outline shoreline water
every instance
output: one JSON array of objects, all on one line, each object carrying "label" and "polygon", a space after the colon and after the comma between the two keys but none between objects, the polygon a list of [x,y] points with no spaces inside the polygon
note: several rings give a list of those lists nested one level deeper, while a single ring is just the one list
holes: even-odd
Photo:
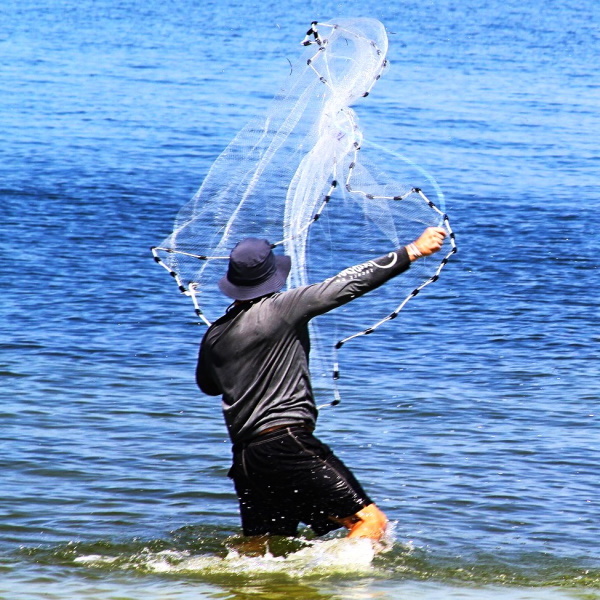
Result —
[{"label": "shoreline water", "polygon": [[171,539],[138,540],[115,543],[106,540],[21,549],[13,555],[13,561],[3,560],[3,585],[14,591],[23,590],[24,598],[94,599],[103,595],[116,582],[125,588],[110,591],[120,598],[147,598],[149,594],[180,600],[189,597],[191,587],[196,598],[223,597],[224,590],[228,590],[231,598],[246,598],[245,594],[265,592],[269,598],[282,597],[293,588],[296,600],[314,598],[349,599],[356,598],[409,598],[425,599],[434,597],[497,600],[522,600],[542,598],[600,598],[600,569],[589,562],[563,558],[544,553],[498,554],[485,553],[458,556],[391,541],[374,554],[370,540],[349,540],[335,535],[326,540],[274,538],[265,556],[246,556],[236,551],[236,537],[223,530],[220,535],[207,537],[208,529],[189,527],[173,534]]},{"label": "shoreline water", "polygon": [[[382,3],[369,0],[282,5],[270,2],[171,3],[103,0],[72,2],[5,0],[0,12],[8,26],[0,38],[5,67],[0,85],[0,250],[2,255],[0,312],[3,454],[0,481],[0,599],[5,600],[187,600],[193,598],[344,600],[547,600],[600,598],[597,507],[599,403],[597,273],[599,206],[597,194],[598,54],[597,6],[594,0],[521,3],[517,0]],[[217,401],[199,395],[193,375],[202,328],[148,250],[171,231],[177,210],[194,194],[214,160],[248,119],[264,109],[311,21],[339,16],[373,16],[385,23],[390,41],[390,67],[358,112],[367,139],[406,157],[436,177],[460,247],[437,284],[428,288],[391,324],[347,350],[341,370],[342,405],[321,411],[317,433],[350,465],[369,493],[396,524],[394,550],[374,559],[375,573],[302,576],[266,575],[251,560],[246,575],[223,565],[229,537],[239,534],[237,507],[228,472],[231,451]],[[148,573],[142,558],[161,552],[176,562],[199,558],[218,572]],[[94,555],[116,558],[115,563],[93,566],[81,558]],[[318,381],[319,404],[332,399]],[[338,233],[353,239],[351,225]]]}]

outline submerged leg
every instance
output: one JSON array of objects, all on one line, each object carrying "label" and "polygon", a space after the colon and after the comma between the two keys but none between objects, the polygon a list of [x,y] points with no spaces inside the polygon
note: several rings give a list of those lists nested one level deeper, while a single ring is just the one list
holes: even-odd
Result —
[{"label": "submerged leg", "polygon": [[264,556],[268,551],[268,547],[269,535],[257,535],[253,536],[248,536],[234,542],[233,547],[237,552],[247,556]]},{"label": "submerged leg", "polygon": [[374,504],[370,504],[359,511],[354,515],[345,518],[333,519],[335,521],[340,523],[349,530],[347,538],[367,538],[375,540],[379,540],[384,536],[388,521],[386,515]]}]

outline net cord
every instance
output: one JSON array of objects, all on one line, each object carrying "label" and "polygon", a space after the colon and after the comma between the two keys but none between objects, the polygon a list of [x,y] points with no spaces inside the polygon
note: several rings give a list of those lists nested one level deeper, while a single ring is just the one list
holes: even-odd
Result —
[{"label": "net cord", "polygon": [[372,325],[356,333],[339,340],[334,346],[334,361],[332,374],[334,399],[329,403],[318,406],[318,410],[329,406],[337,406],[341,401],[341,395],[338,382],[340,378],[339,351],[346,343],[354,339],[371,334],[383,324],[396,318],[410,300],[419,294],[421,290],[439,279],[440,274],[452,255],[457,252],[456,237],[451,227],[448,216],[437,208],[433,202],[428,199],[421,189],[415,188],[403,196],[390,197],[386,196],[372,196],[359,190],[348,190],[352,193],[357,193],[369,197],[397,200],[403,200],[416,193],[436,212],[442,217],[442,226],[447,230],[450,243],[450,249],[442,259],[433,275],[424,281],[410,292],[392,312]]},{"label": "net cord", "polygon": [[[170,248],[156,246],[151,248],[154,259],[159,265],[166,269],[175,280],[181,293],[192,298],[196,314],[206,324],[210,326],[210,322],[201,310],[195,291],[197,283],[191,281],[186,288],[178,274],[174,271],[160,258],[158,251],[186,256],[204,261],[213,260],[228,260],[230,256],[211,256],[187,252]],[[323,83],[331,89],[331,84],[318,72],[313,63],[325,48],[327,41],[320,37],[317,26],[322,26],[347,32],[353,35],[357,35],[338,25],[313,21],[310,28],[307,32],[305,38],[301,43],[306,46],[316,43],[320,46],[316,54],[309,59],[307,63]],[[309,221],[293,235],[272,244],[273,248],[284,244],[302,235],[317,221],[328,204],[338,183],[334,173],[330,188],[317,211]],[[371,82],[367,90],[363,93],[363,97],[367,97],[375,84],[380,78],[382,73],[388,64],[387,59],[383,59],[380,69]],[[357,152],[361,147],[355,141],[355,154],[345,184],[347,190],[351,191],[349,183],[356,160]],[[352,129],[356,130],[357,126],[351,114],[345,113],[346,118],[350,121]],[[376,198],[380,199],[385,197],[362,194],[368,198]],[[371,43],[380,56],[382,53],[375,43]],[[230,225],[234,216],[229,221]]]},{"label": "net cord", "polygon": [[[447,231],[451,246],[450,250],[442,259],[433,275],[410,292],[392,312],[372,325],[340,340],[334,345],[333,388],[334,400],[318,407],[334,406],[342,402],[338,382],[340,378],[339,351],[346,343],[354,339],[371,334],[379,327],[385,323],[396,318],[410,300],[416,296],[425,287],[438,280],[442,270],[452,255],[457,252],[456,240],[447,215],[441,211],[425,194],[420,188],[414,188],[401,196],[388,196],[376,195],[352,188],[351,182],[361,146],[355,141],[353,159],[349,166],[347,176],[344,183],[345,189],[349,194],[357,194],[369,199],[378,199],[396,201],[402,201],[417,193],[425,203],[440,216],[443,226]],[[151,248],[155,262],[167,270],[175,280],[181,293],[190,296],[194,304],[196,315],[208,326],[212,325],[201,310],[196,293],[198,283],[190,282],[186,287],[177,273],[168,266],[160,257],[158,251],[179,254],[205,261],[210,260],[228,260],[230,256],[209,256],[156,246]],[[314,62],[326,48],[327,40],[320,37],[317,26],[323,26],[335,29],[340,26],[314,21],[301,44],[306,46],[316,43],[320,48],[307,62],[321,82],[331,88],[331,83],[315,68]],[[271,244],[273,248],[284,244],[305,233],[320,217],[332,198],[333,194],[339,183],[334,173],[330,186],[316,212],[304,226],[293,235]],[[388,64],[384,57],[379,71],[362,96],[368,95]],[[353,129],[358,128],[351,115],[346,113],[347,118],[351,121]],[[378,54],[382,54],[374,42],[371,42]]]},{"label": "net cord", "polygon": [[[163,261],[157,251],[160,250],[172,253],[176,252],[204,260],[208,260],[210,258],[183,252],[180,252],[160,247],[151,247],[151,251],[155,262],[165,269],[173,278],[175,280],[179,290],[183,294],[189,296],[192,300],[196,314],[206,325],[210,327],[211,323],[206,317],[202,311],[199,304],[196,292],[197,286],[196,282],[190,282],[186,288],[177,272],[173,270]],[[223,257],[215,257],[219,259]]]},{"label": "net cord", "polygon": [[[340,370],[338,353],[342,346],[351,340],[373,333],[378,327],[391,320],[395,319],[408,302],[427,286],[439,279],[440,273],[451,257],[457,250],[455,235],[450,225],[448,216],[439,209],[425,194],[420,188],[415,188],[400,196],[388,196],[376,195],[352,188],[351,183],[352,176],[357,162],[360,144],[354,142],[354,158],[349,166],[345,184],[346,191],[351,194],[358,194],[368,199],[373,199],[401,201],[417,193],[429,207],[441,216],[442,225],[448,233],[451,246],[449,251],[442,259],[433,275],[407,295],[392,313],[381,319],[371,326],[338,341],[334,346],[334,363],[333,367],[334,397],[333,402],[317,407],[334,406],[341,402],[341,395],[339,389]],[[331,87],[327,79],[318,70],[314,64],[320,53],[325,50],[327,41],[320,38],[317,26],[338,27],[337,25],[325,24],[313,22],[302,44],[307,45],[315,43],[319,45],[319,50],[307,63],[315,73],[321,82]],[[331,192],[331,188],[319,209],[305,228],[304,231],[317,220],[329,201]],[[368,89],[364,92],[363,97],[368,96],[373,87],[380,77],[388,62],[384,58],[379,72],[373,79]],[[375,43],[371,42],[377,53],[381,54]],[[356,130],[356,126],[352,118],[352,125]],[[309,39],[312,35],[314,40]]]}]

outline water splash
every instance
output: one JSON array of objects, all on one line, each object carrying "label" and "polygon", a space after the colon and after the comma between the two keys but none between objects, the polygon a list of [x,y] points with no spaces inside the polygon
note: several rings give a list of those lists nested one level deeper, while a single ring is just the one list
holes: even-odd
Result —
[{"label": "water splash", "polygon": [[314,575],[353,574],[362,574],[374,571],[373,560],[379,548],[367,539],[345,539],[305,542],[303,547],[286,555],[279,555],[269,552],[261,556],[252,556],[231,548],[224,557],[207,554],[197,554],[189,550],[169,550],[153,551],[147,548],[127,558],[96,554],[83,555],[75,557],[73,563],[93,567],[113,567],[157,573],[180,573],[214,575],[239,575],[284,574],[291,577],[302,577]]},{"label": "water splash", "polygon": [[596,562],[576,557],[565,557],[543,552],[509,552],[485,553],[474,549],[457,554],[439,549],[425,548],[398,541],[391,541],[376,547],[370,540],[285,538],[273,538],[269,543],[268,552],[260,556],[246,554],[240,550],[241,538],[224,531],[209,533],[201,528],[189,527],[173,532],[171,539],[135,540],[118,543],[104,541],[88,543],[70,543],[48,548],[21,548],[19,556],[35,563],[37,568],[44,565],[65,567],[70,573],[74,568],[112,572],[165,575],[217,583],[240,584],[250,581],[293,581],[332,578],[338,580],[372,579],[439,584],[457,586],[500,586],[504,588],[549,588],[577,590],[591,599],[600,600],[600,570]]}]

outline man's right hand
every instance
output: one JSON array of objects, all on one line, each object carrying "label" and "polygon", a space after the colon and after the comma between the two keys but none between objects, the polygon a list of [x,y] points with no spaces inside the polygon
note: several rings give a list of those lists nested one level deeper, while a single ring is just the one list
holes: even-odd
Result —
[{"label": "man's right hand", "polygon": [[423,256],[428,256],[438,251],[442,248],[446,234],[447,236],[446,230],[440,227],[427,227],[419,238],[407,246],[406,247],[410,260],[413,261]]}]

